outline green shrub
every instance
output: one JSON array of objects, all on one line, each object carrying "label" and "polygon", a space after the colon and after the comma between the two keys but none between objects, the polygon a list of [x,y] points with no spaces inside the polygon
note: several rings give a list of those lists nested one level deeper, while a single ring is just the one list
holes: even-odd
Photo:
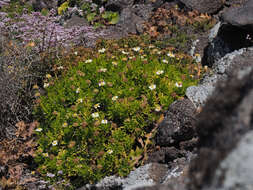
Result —
[{"label": "green shrub", "polygon": [[[127,49],[118,48],[118,52],[110,53],[110,48],[98,50],[97,54],[84,61],[80,61],[77,66],[72,67],[60,77],[54,79],[48,74],[45,84],[48,96],[41,97],[35,112],[41,124],[38,130],[38,148],[36,160],[40,168],[38,172],[54,180],[61,178],[73,180],[77,186],[86,183],[93,183],[106,176],[116,174],[125,177],[140,161],[144,155],[149,142],[148,136],[162,117],[169,105],[177,99],[183,97],[186,89],[190,85],[195,85],[197,81],[189,74],[189,66],[193,66],[190,59],[180,58],[170,52],[162,53],[152,46],[144,48],[138,47],[134,48],[126,45]],[[73,56],[78,56],[80,52],[75,52]]]}]

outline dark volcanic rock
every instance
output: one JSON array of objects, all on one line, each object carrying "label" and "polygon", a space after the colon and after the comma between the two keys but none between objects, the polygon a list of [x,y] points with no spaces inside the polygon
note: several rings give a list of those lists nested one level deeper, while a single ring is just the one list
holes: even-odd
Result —
[{"label": "dark volcanic rock", "polygon": [[240,7],[232,8],[225,12],[222,16],[223,21],[228,23],[234,26],[240,27],[252,32],[253,32],[253,0],[249,0],[249,1],[244,4],[244,5]]},{"label": "dark volcanic rock", "polygon": [[151,16],[152,12],[154,8],[149,4],[136,4],[136,5],[129,7],[123,9],[120,14],[120,18],[118,23],[117,26],[119,28],[126,33],[136,34],[139,33],[143,33],[144,27],[144,23],[148,21],[148,20]]},{"label": "dark volcanic rock", "polygon": [[41,11],[43,9],[49,9],[47,10],[53,9],[57,9],[57,6],[58,4],[56,0],[31,0],[28,2],[32,5],[34,10],[37,11]]},{"label": "dark volcanic rock", "polygon": [[[191,179],[190,188],[192,190],[211,190],[215,189],[222,190],[235,190],[239,189],[248,190],[253,188],[253,178],[251,174],[252,170],[252,156],[253,152],[252,147],[252,132],[248,132],[253,129],[253,81],[252,58],[246,56],[243,62],[240,63],[240,69],[238,70],[239,66],[235,69],[231,69],[228,74],[229,76],[227,81],[220,82],[213,94],[206,104],[203,110],[199,115],[199,118],[196,129],[199,139],[199,157],[191,164],[190,175]],[[246,173],[250,175],[245,175]]]},{"label": "dark volcanic rock", "polygon": [[144,23],[144,20],[143,20],[138,16],[135,14],[131,8],[126,8],[122,10],[120,17],[120,19],[117,25],[122,30],[127,33],[137,34],[137,30],[136,23],[140,23],[140,24]]},{"label": "dark volcanic rock", "polygon": [[246,30],[238,27],[226,24],[223,24],[220,28],[217,35],[208,45],[205,49],[204,51],[204,55],[202,63],[205,65],[212,66],[214,62],[225,56],[227,54],[236,50],[238,50],[245,47],[249,47],[253,45],[253,40],[252,42],[251,38],[253,34]]},{"label": "dark volcanic rock", "polygon": [[174,147],[161,147],[160,150],[159,150],[155,152],[150,154],[148,160],[148,162],[152,162],[163,163],[167,164],[167,163],[172,161],[176,159],[184,156],[184,154],[183,152],[179,150]]},{"label": "dark volcanic rock", "polygon": [[178,144],[179,142],[189,140],[193,138],[195,134],[194,129],[194,125],[196,110],[194,106],[190,100],[186,99],[182,100],[180,100],[175,102],[170,106],[163,122],[159,125],[157,133],[155,138],[156,140],[156,144],[160,146],[167,146]]},{"label": "dark volcanic rock", "polygon": [[216,36],[211,38],[212,39],[204,51],[204,56],[201,62],[205,65],[212,66],[213,63],[226,55],[226,54],[242,48],[247,47],[253,46],[253,0],[247,1],[247,3],[240,7],[231,7],[225,10],[222,16],[223,23],[221,23]]},{"label": "dark volcanic rock", "polygon": [[210,14],[215,13],[220,9],[222,8],[224,2],[221,0],[179,0],[183,3],[189,8],[196,10],[202,13],[208,13]]},{"label": "dark volcanic rock", "polygon": [[124,9],[125,8],[132,6],[134,4],[134,0],[108,0],[105,6],[107,10],[114,11],[120,11]]}]

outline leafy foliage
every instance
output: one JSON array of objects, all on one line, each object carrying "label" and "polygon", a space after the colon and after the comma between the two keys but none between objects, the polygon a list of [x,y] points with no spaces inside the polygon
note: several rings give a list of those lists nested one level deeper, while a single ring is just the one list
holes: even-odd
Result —
[{"label": "leafy foliage", "polygon": [[[50,176],[55,180],[59,178],[71,179],[78,187],[78,183],[92,183],[108,175],[116,174],[122,176],[127,175],[145,156],[147,149],[151,146],[150,141],[156,125],[162,120],[164,112],[173,101],[184,96],[187,86],[196,84],[197,80],[191,75],[192,60],[173,53],[168,50],[161,52],[152,45],[143,47],[135,46],[138,41],[132,40],[128,46],[125,42],[122,49],[118,44],[111,45],[112,51],[106,46],[100,47],[94,55],[78,62],[76,66],[72,67],[63,75],[56,80],[50,77],[44,82],[48,95],[41,97],[35,112],[41,123],[38,142],[39,146],[36,159],[40,166],[39,172],[45,176]],[[82,53],[74,50],[72,57],[79,57]]]}]

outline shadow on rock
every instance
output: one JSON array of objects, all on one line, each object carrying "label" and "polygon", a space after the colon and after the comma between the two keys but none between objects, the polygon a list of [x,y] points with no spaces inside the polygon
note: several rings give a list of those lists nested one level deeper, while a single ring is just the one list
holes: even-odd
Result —
[{"label": "shadow on rock", "polygon": [[[189,177],[191,178],[190,189],[193,190],[209,190],[214,189],[225,190],[248,189],[253,187],[253,179],[252,175],[242,175],[242,173],[252,171],[252,167],[248,166],[249,160],[253,161],[251,155],[253,154],[253,150],[248,148],[248,144],[244,142],[239,141],[244,138],[243,136],[253,129],[253,78],[252,63],[251,66],[246,67],[242,70],[238,71],[237,69],[231,71],[228,80],[219,83],[213,94],[208,100],[203,110],[199,115],[199,119],[196,126],[196,130],[199,138],[199,155],[195,161],[191,164]],[[242,155],[243,150],[249,150],[249,152],[244,152]],[[243,158],[247,158],[245,164]],[[238,145],[238,143],[243,145]]]}]

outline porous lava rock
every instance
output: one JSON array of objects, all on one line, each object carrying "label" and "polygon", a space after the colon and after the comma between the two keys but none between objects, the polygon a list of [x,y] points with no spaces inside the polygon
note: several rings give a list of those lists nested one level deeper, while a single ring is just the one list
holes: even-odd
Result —
[{"label": "porous lava rock", "polygon": [[191,140],[194,136],[195,135],[194,128],[195,117],[196,113],[196,109],[190,100],[186,99],[185,99],[174,102],[174,103],[170,105],[170,106],[164,120],[159,125],[155,139],[156,139],[156,145],[166,147],[178,144],[183,141]]}]

